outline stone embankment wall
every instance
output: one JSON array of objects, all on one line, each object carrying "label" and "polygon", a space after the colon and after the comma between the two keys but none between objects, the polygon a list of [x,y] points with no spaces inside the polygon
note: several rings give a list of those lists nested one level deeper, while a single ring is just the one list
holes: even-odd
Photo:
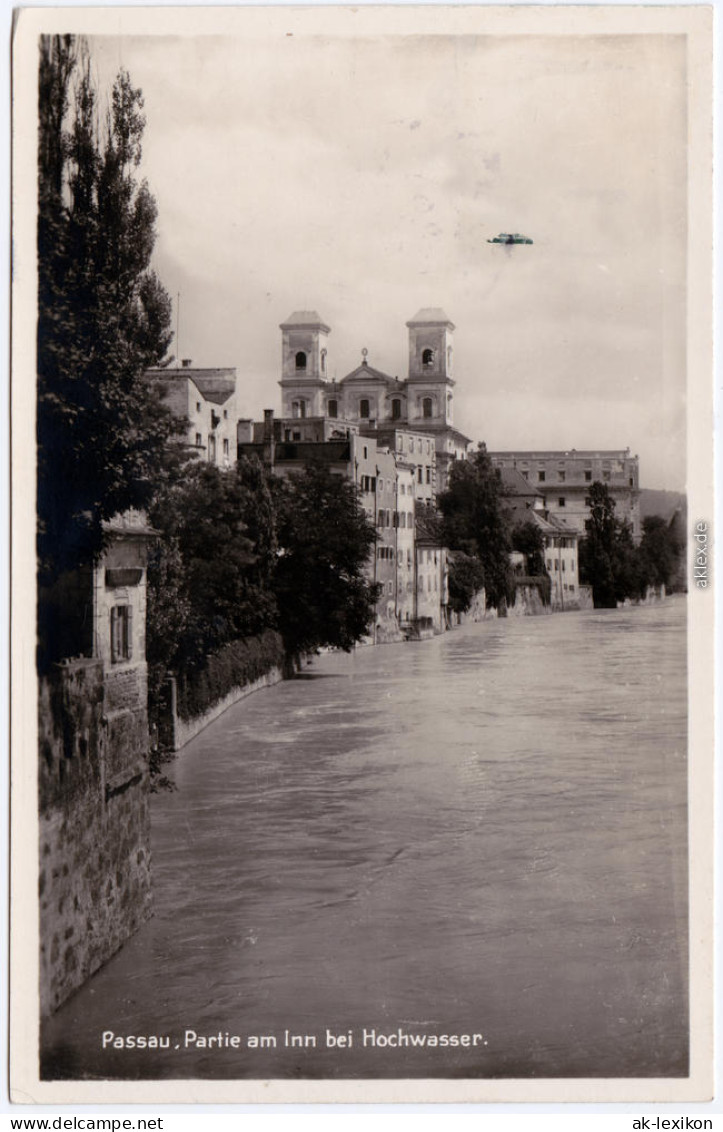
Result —
[{"label": "stone embankment wall", "polygon": [[284,678],[281,668],[273,667],[268,673],[247,684],[236,687],[224,697],[201,714],[188,719],[181,718],[178,713],[176,678],[169,677],[165,690],[163,710],[158,727],[159,739],[165,748],[175,752],[186,744],[230,707],[258,690],[275,685]]},{"label": "stone embankment wall", "polygon": [[147,757],[146,665],[108,670],[98,659],[80,659],[59,664],[39,684],[40,968],[41,1014],[50,1014],[127,940],[151,914],[150,829]]}]

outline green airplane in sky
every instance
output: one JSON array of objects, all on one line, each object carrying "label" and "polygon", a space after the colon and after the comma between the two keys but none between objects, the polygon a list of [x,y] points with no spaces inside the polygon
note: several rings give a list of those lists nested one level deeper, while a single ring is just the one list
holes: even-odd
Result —
[{"label": "green airplane in sky", "polygon": [[501,233],[497,237],[487,240],[487,243],[512,245],[515,244],[525,244],[529,245],[533,244],[533,240],[518,233],[513,234]]}]

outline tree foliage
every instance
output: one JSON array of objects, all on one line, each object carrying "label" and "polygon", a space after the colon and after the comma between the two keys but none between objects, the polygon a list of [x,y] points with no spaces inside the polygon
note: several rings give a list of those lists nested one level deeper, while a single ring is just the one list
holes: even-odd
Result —
[{"label": "tree foliage", "polygon": [[279,611],[279,626],[288,655],[295,656],[322,646],[338,647],[347,651],[366,633],[374,615],[379,588],[366,577],[365,566],[375,541],[375,531],[358,502],[354,486],[348,481],[331,473],[324,464],[310,464],[303,473],[277,483],[278,549],[274,588]]},{"label": "tree foliage", "polygon": [[142,96],[124,71],[117,76],[105,114],[91,76],[91,60],[83,42],[69,35],[41,38],[39,79],[38,361],[38,543],[41,582],[50,583],[62,572],[95,559],[103,545],[103,521],[130,507],[143,507],[151,496],[165,442],[177,426],[143,375],[145,368],[161,361],[171,340],[171,302],[150,266],[155,237],[156,205],[145,182],[138,179],[144,121]]},{"label": "tree foliage", "polygon": [[514,599],[514,584],[509,558],[511,546],[509,523],[502,501],[502,485],[484,445],[480,444],[479,448],[470,460],[456,461],[452,466],[447,490],[439,497],[438,505],[443,517],[444,540],[449,548],[477,558],[481,564],[485,583],[487,604],[501,609]]},{"label": "tree foliage", "polygon": [[579,554],[579,568],[581,582],[592,586],[594,607],[599,608],[615,608],[618,602],[630,597],[639,597],[644,586],[638,557],[629,525],[615,517],[615,501],[610,495],[607,485],[594,481],[589,490],[590,516],[586,523],[586,537],[581,540]]},{"label": "tree foliage", "polygon": [[525,555],[527,566],[527,574],[533,576],[547,576],[545,561],[545,541],[542,529],[531,519],[523,522],[513,528],[511,538],[512,549]]},{"label": "tree foliage", "polygon": [[466,613],[470,608],[476,594],[480,592],[484,586],[485,580],[484,570],[480,559],[475,556],[468,555],[461,551],[455,551],[450,555],[448,571],[448,582],[449,608],[456,613]]},{"label": "tree foliage", "polygon": [[210,653],[233,641],[254,636],[276,626],[277,612],[273,589],[273,572],[276,556],[275,513],[267,475],[257,460],[244,459],[231,471],[223,471],[211,464],[193,462],[181,468],[179,477],[164,484],[150,507],[149,518],[161,537],[148,565],[148,660],[155,672],[193,667]]},{"label": "tree foliage", "polygon": [[643,534],[639,549],[642,574],[646,584],[657,587],[664,585],[668,591],[676,587],[681,555],[684,550],[684,545],[678,537],[674,520],[668,522],[660,516],[652,515],[643,519]]}]

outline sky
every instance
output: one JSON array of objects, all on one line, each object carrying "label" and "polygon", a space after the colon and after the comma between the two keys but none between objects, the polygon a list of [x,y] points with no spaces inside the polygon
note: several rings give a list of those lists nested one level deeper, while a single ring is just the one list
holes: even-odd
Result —
[{"label": "sky", "polygon": [[[102,86],[122,64],[144,94],[146,121],[142,170],[159,207],[154,265],[173,300],[179,334],[171,352],[200,366],[237,367],[239,415],[259,418],[266,407],[280,411],[281,324],[294,309],[316,309],[330,328],[329,371],[340,379],[358,364],[366,347],[371,365],[403,378],[407,369],[407,322],[420,307],[441,306],[455,324],[455,426],[490,449],[627,448],[639,456],[642,487],[685,489],[687,154],[685,38],[674,35],[303,34],[285,34],[277,27],[264,36],[107,36],[91,39],[91,54]],[[500,232],[521,232],[535,243],[511,248],[486,242]]]}]

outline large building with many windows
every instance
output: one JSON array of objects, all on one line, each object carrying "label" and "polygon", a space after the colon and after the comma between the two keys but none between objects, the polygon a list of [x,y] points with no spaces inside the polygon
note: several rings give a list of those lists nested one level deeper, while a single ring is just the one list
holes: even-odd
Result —
[{"label": "large building with many windows", "polygon": [[[471,441],[454,427],[453,324],[441,308],[424,308],[408,322],[409,359],[408,374],[403,381],[368,364],[368,351],[364,348],[360,365],[338,381],[330,379],[329,344],[330,328],[315,311],[296,311],[282,325],[282,418],[288,422],[313,417],[338,421],[341,429],[345,422],[358,426],[362,433],[371,436],[383,430],[388,445],[391,431],[395,434],[389,446],[414,460],[418,497],[433,502],[437,493],[445,489],[451,462],[467,455]],[[400,449],[395,440],[404,433],[410,433],[416,452],[408,444]]]},{"label": "large building with many windows", "polygon": [[590,512],[588,500],[591,483],[600,482],[606,485],[616,505],[616,517],[630,523],[635,541],[640,540],[641,530],[639,495],[639,457],[630,455],[630,450],[573,450],[567,451],[497,451],[489,453],[493,465],[502,469],[516,469],[531,486],[544,495],[545,507],[553,518],[558,516],[582,535]]}]

